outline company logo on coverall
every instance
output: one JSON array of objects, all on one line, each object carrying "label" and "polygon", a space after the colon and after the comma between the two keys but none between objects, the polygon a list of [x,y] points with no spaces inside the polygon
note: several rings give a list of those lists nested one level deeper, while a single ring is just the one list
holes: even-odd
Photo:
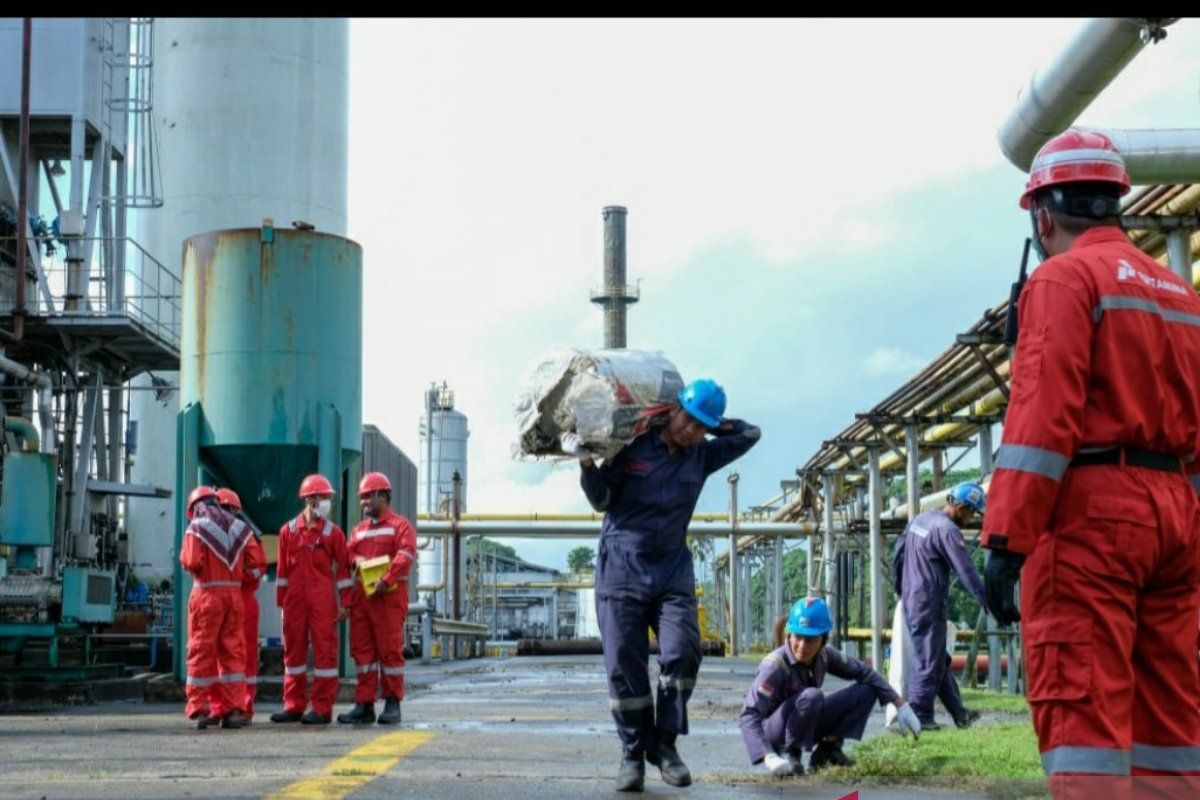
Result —
[{"label": "company logo on coverall", "polygon": [[1122,258],[1118,263],[1117,280],[1122,281],[1130,280],[1136,277],[1144,284],[1152,288],[1165,290],[1182,295],[1186,295],[1188,290],[1175,282],[1153,277],[1138,270]]}]

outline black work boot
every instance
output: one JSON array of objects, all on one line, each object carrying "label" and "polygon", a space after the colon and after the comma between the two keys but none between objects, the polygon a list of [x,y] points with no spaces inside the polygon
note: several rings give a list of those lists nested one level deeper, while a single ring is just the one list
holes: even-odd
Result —
[{"label": "black work boot", "polygon": [[690,785],[692,781],[689,769],[680,757],[675,747],[675,735],[659,731],[647,754],[647,760],[652,764],[659,767],[662,778],[669,786],[684,787]]},{"label": "black work boot", "polygon": [[332,721],[331,717],[322,715],[311,709],[300,718],[301,725],[327,725]]},{"label": "black work boot", "polygon": [[969,728],[975,722],[979,720],[981,715],[979,711],[964,708],[963,712],[959,715],[954,717],[954,722],[957,728],[962,729]]},{"label": "black work boot", "polygon": [[805,775],[805,769],[801,750],[789,750],[786,755],[792,766],[793,770],[793,775],[798,777]]},{"label": "black work boot", "polygon": [[615,782],[615,791],[626,792],[640,792],[644,791],[645,765],[645,753],[624,749],[623,758]]},{"label": "black work boot", "polygon": [[341,724],[370,724],[375,722],[376,716],[373,703],[356,703],[351,711],[347,713],[339,714],[336,720]]},{"label": "black work boot", "polygon": [[845,754],[842,748],[843,742],[841,737],[820,742],[812,754],[809,765],[809,770],[815,772],[825,767],[832,766],[841,766],[846,767],[855,765],[855,761]]},{"label": "black work boot", "polygon": [[210,727],[217,727],[221,722],[221,718],[219,717],[208,714],[203,714],[195,718],[196,725],[194,726],[199,730],[204,730]]},{"label": "black work boot", "polygon": [[298,722],[303,718],[303,713],[299,711],[284,710],[271,715],[270,720],[274,723],[287,723]]},{"label": "black work boot", "polygon": [[400,700],[396,698],[385,698],[385,706],[383,711],[378,718],[378,724],[385,725],[392,725],[399,724],[401,720]]},{"label": "black work boot", "polygon": [[239,729],[243,728],[248,724],[248,720],[240,710],[234,709],[222,717],[220,721],[220,727],[223,729]]}]

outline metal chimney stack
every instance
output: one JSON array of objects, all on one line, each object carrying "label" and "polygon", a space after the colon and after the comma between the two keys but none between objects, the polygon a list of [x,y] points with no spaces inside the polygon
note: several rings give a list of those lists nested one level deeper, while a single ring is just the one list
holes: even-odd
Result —
[{"label": "metal chimney stack", "polygon": [[603,261],[604,287],[592,292],[592,302],[602,306],[604,313],[604,348],[609,349],[624,349],[627,345],[627,306],[638,301],[639,295],[637,288],[627,284],[626,253],[626,223],[627,209],[622,206],[608,206],[603,209],[604,231],[604,254]]}]

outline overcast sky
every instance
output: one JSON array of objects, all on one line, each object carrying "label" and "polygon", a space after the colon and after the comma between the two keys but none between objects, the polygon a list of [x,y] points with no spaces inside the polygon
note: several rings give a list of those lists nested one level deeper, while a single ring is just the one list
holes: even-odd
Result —
[{"label": "overcast sky", "polygon": [[[470,421],[468,501],[471,512],[586,512],[575,467],[513,462],[513,395],[531,360],[558,346],[599,347],[601,312],[587,298],[601,280],[601,207],[627,205],[629,278],[641,282],[642,301],[629,312],[629,346],[663,351],[687,378],[712,376],[728,390],[730,414],[762,425],[764,441],[738,464],[743,505],[765,501],[828,438],[919,368],[1007,293],[1029,223],[1015,205],[1025,177],[1003,159],[994,134],[1022,87],[1079,26],[1075,21],[370,21],[351,23],[350,236],[364,246],[364,421],[377,424],[416,461],[424,387],[447,380]],[[1159,45],[1146,49],[1079,122],[1131,128],[1196,126],[1200,25],[1185,20]],[[562,567],[571,543],[516,543],[523,557]],[[724,474],[710,479],[700,509],[726,508]]]}]

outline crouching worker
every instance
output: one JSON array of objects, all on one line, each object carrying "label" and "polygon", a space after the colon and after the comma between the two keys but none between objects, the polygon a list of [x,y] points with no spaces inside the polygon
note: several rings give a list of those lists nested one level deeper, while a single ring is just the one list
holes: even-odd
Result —
[{"label": "crouching worker", "polygon": [[[912,709],[876,670],[826,644],[833,623],[825,600],[808,597],[794,603],[785,628],[787,637],[783,646],[766,655],[747,694],[739,722],[752,764],[762,763],[773,776],[803,775],[802,751],[812,751],[808,770],[815,771],[827,766],[848,766],[854,763],[842,750],[844,738],[861,739],[874,704],[892,703],[898,708],[898,731],[919,737],[921,725]],[[821,689],[826,673],[855,683],[825,696]]]}]

